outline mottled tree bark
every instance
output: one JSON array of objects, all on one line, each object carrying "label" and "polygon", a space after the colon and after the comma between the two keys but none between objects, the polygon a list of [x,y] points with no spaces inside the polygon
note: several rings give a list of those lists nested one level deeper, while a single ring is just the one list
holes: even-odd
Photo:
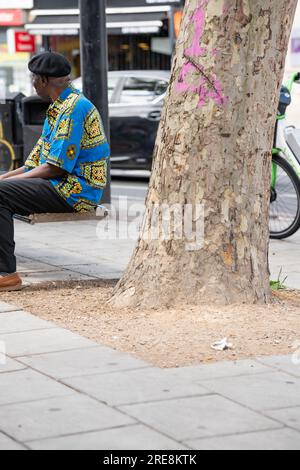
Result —
[{"label": "mottled tree bark", "polygon": [[[142,233],[127,271],[116,288],[111,302],[116,306],[157,307],[208,302],[221,303],[268,303],[271,299],[268,259],[269,234],[268,225],[270,195],[271,151],[279,89],[282,81],[288,43],[297,0],[187,0],[182,27],[173,64],[171,81],[157,139],[154,163]],[[144,238],[151,224],[151,212],[153,204],[177,204],[204,204],[204,245],[200,248],[189,248],[187,238],[178,240],[173,229],[169,240]]]}]

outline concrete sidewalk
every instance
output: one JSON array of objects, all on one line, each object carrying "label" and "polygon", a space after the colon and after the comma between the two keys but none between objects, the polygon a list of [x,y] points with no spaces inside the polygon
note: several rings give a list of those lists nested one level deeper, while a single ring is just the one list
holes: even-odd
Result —
[{"label": "concrete sidewalk", "polygon": [[[109,349],[13,307],[0,302],[0,449],[144,449],[295,449],[300,450],[300,373],[299,356],[271,358],[162,370],[154,367],[128,355]],[[86,221],[82,222],[54,223],[31,226],[16,222],[16,236],[19,270],[28,281],[34,283],[75,279],[118,279],[126,267],[135,245],[136,239],[105,240],[106,231],[105,222]],[[288,275],[287,286],[296,288],[300,286],[300,266],[297,261],[300,245],[300,233],[289,240],[282,242],[271,242],[272,279],[277,279],[280,269]],[[5,348],[7,354],[5,364],[1,353]],[[125,231],[125,221],[121,226],[121,231]]]},{"label": "concrete sidewalk", "polygon": [[280,241],[271,241],[270,248],[270,263],[272,276],[272,280],[277,280],[280,272],[282,270],[281,278],[286,280],[285,285],[291,288],[300,289],[300,265],[299,261],[300,247],[300,232],[289,239]]},{"label": "concrete sidewalk", "polygon": [[280,357],[161,370],[132,357],[97,344],[6,304],[0,302],[0,349],[6,348],[7,357],[0,355],[0,450],[43,449],[143,450],[228,449],[283,449],[300,450],[300,367],[298,357]]},{"label": "concrete sidewalk", "polygon": [[[123,239],[107,239],[106,221],[85,221],[83,222],[72,222],[41,224],[31,226],[21,222],[16,222],[16,237],[19,271],[30,283],[36,283],[49,281],[91,279],[119,279],[126,268],[136,243],[136,236],[129,240],[126,236],[126,222],[121,220],[120,227]],[[300,289],[300,264],[298,260],[300,249],[300,232],[293,237],[284,241],[271,241],[270,250],[270,260],[272,276],[272,280],[277,280],[280,270],[282,270],[282,278],[288,277],[285,283],[290,288]]]}]

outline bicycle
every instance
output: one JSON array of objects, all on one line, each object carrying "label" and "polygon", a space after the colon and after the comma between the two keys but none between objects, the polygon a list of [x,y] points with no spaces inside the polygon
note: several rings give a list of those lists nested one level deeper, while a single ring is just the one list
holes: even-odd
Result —
[{"label": "bicycle", "polygon": [[272,151],[272,171],[271,188],[270,211],[270,237],[273,239],[284,239],[289,237],[296,233],[300,227],[300,131],[293,126],[285,127],[286,110],[291,103],[291,94],[294,83],[300,83],[300,73],[295,73],[287,84],[281,88],[280,99],[276,123],[274,141],[274,147]]},{"label": "bicycle", "polygon": [[4,172],[2,173],[8,172],[14,169],[15,159],[16,161],[15,153],[13,148],[11,144],[4,138],[3,127],[2,121],[0,119],[0,173]]}]

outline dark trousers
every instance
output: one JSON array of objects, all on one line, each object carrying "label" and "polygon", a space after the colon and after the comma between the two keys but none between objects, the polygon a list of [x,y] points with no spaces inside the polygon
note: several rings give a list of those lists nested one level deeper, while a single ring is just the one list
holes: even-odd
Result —
[{"label": "dark trousers", "polygon": [[11,274],[16,272],[16,264],[14,234],[13,214],[17,214],[25,216],[36,213],[64,213],[73,212],[73,208],[69,205],[61,198],[48,180],[40,179],[12,179],[10,180],[4,180],[0,181],[0,273],[4,273]]}]

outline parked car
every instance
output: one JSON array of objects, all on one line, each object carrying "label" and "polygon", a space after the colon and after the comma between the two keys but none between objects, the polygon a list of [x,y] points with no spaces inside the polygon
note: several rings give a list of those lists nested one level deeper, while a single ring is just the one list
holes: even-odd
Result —
[{"label": "parked car", "polygon": [[[119,71],[117,72],[109,72],[108,83],[112,156],[111,161],[113,169],[144,170],[150,170],[152,165],[152,160],[154,147],[163,104],[170,77],[170,73],[166,71]],[[82,79],[78,78],[74,82],[75,87],[82,90]]]}]

